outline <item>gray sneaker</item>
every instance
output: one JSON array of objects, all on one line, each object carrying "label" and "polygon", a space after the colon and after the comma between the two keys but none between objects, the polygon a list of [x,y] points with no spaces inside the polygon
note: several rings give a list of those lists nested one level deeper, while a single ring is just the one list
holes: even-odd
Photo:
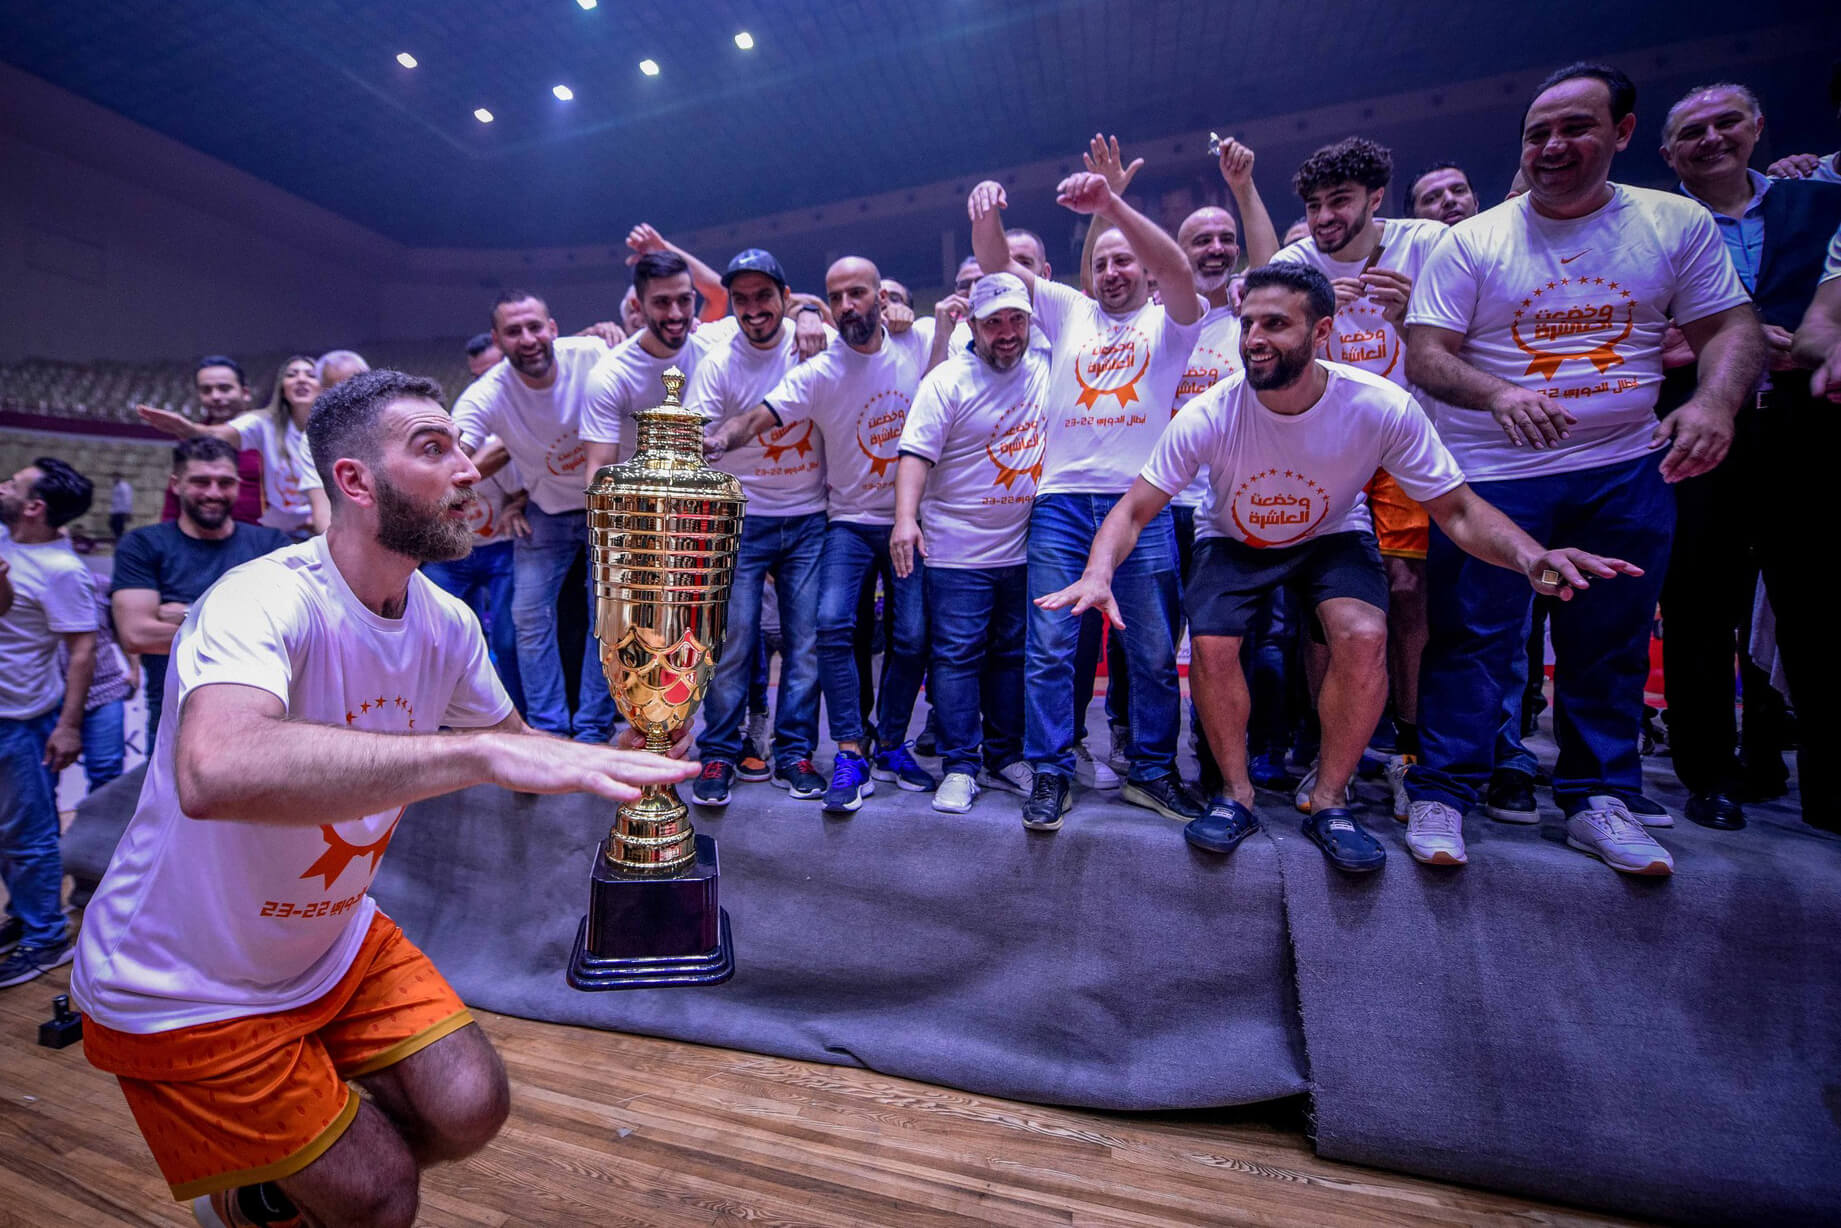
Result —
[{"label": "gray sneaker", "polygon": [[1638,820],[1631,815],[1622,799],[1607,795],[1594,795],[1587,800],[1586,808],[1568,817],[1566,823],[1567,845],[1600,858],[1614,869],[1626,874],[1656,876],[1671,875],[1674,867],[1672,855],[1652,837]]},{"label": "gray sneaker", "polygon": [[1450,805],[1438,801],[1423,800],[1409,802],[1407,814],[1407,830],[1405,841],[1411,855],[1420,863],[1430,865],[1462,865],[1468,862],[1462,831],[1462,814]]}]

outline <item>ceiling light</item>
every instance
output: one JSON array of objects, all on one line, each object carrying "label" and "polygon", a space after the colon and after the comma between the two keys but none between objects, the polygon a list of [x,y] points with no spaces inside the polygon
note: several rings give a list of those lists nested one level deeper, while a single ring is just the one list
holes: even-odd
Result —
[{"label": "ceiling light", "polygon": [[660,72],[660,68],[656,61],[648,58],[640,61],[639,66],[641,73],[648,76],[657,76]]},{"label": "ceiling light", "polygon": [[746,31],[742,31],[737,33],[734,37],[734,42],[739,49],[748,50],[754,48],[754,41],[752,35]]},{"label": "ceiling light", "polygon": [[552,88],[553,95],[560,101],[571,101],[574,97],[573,92],[567,85],[559,84]]},{"label": "ceiling light", "polygon": [[594,9],[597,5],[597,0],[577,0],[578,5],[585,11]]},{"label": "ceiling light", "polygon": [[397,62],[403,67],[407,69],[415,69],[418,65],[418,61],[413,55],[406,51],[400,53],[395,57]]},{"label": "ceiling light", "polygon": [[494,121],[494,115],[486,108],[480,107],[473,112],[474,117],[482,124],[488,124]]}]

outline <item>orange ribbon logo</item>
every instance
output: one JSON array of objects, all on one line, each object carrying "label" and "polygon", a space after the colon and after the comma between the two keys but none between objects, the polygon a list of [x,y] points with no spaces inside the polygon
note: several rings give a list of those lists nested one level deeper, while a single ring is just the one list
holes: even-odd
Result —
[{"label": "orange ribbon logo", "polygon": [[[1093,408],[1102,396],[1116,396],[1121,410],[1138,399],[1136,384],[1149,368],[1150,346],[1136,329],[1128,328],[1111,340],[1096,339],[1090,356],[1083,356],[1073,364],[1076,378],[1082,390],[1076,400],[1081,408]],[[1142,354],[1142,360],[1128,380],[1116,386],[1099,387],[1088,382],[1083,370],[1088,368],[1095,378],[1129,368],[1137,354]]]},{"label": "orange ribbon logo", "polygon": [[[776,462],[789,451],[802,458],[812,450],[811,436],[813,425],[811,419],[793,421],[760,433],[756,440],[764,450],[764,459],[769,462]],[[795,428],[803,428],[797,438],[790,438]]]},{"label": "orange ribbon logo", "polygon": [[[1005,414],[986,445],[987,456],[997,471],[992,484],[1008,490],[1023,477],[1029,478],[1031,488],[1039,482],[1044,466],[1045,438],[1040,410],[1034,402],[1019,402]],[[1011,421],[1020,409],[1023,415],[1020,421]],[[1018,462],[1012,465],[1006,456]]]},{"label": "orange ribbon logo", "polygon": [[323,877],[328,891],[356,858],[367,856],[371,857],[371,872],[374,876],[404,809],[400,808],[381,838],[366,845],[354,845],[342,838],[331,825],[321,825],[320,832],[328,847],[299,877],[305,879],[318,875]]},{"label": "orange ribbon logo", "polygon": [[[908,398],[897,390],[889,389],[876,394],[860,409],[857,421],[856,440],[859,450],[870,463],[873,476],[882,478],[899,457],[898,446],[908,407]],[[885,399],[899,399],[900,404],[878,411],[878,405]],[[880,448],[891,443],[897,449],[884,456]]]},{"label": "orange ribbon logo", "polygon": [[[1525,373],[1551,381],[1565,361],[1578,359],[1590,362],[1600,374],[1626,361],[1615,349],[1633,333],[1634,304],[1632,292],[1602,278],[1560,278],[1534,290],[1514,314],[1510,332],[1515,345],[1532,359]],[[1574,286],[1590,288],[1601,285],[1620,294],[1624,301],[1622,326],[1615,336],[1594,343],[1584,350],[1543,348],[1525,338],[1522,331],[1525,316],[1536,342],[1555,341],[1571,337],[1586,339],[1616,326],[1617,304],[1613,302],[1546,306],[1539,303],[1548,291]]]},{"label": "orange ribbon logo", "polygon": [[546,467],[553,475],[562,476],[584,469],[586,462],[585,445],[574,435],[560,435],[552,444],[545,458]]}]

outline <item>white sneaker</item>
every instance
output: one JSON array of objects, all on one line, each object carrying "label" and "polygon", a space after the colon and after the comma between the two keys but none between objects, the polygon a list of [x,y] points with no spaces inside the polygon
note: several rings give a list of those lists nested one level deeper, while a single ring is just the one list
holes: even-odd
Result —
[{"label": "white sneaker", "polygon": [[955,771],[947,774],[933,793],[932,808],[939,812],[959,814],[967,813],[980,790],[975,778],[969,773]]},{"label": "white sneaker", "polygon": [[1426,800],[1411,802],[1407,814],[1406,845],[1415,860],[1428,865],[1462,865],[1468,862],[1461,828],[1463,816],[1456,809],[1442,802]]},{"label": "white sneaker", "polygon": [[1619,872],[1638,875],[1670,875],[1674,867],[1672,855],[1654,839],[1630,813],[1621,799],[1606,795],[1588,797],[1587,808],[1566,819],[1567,845],[1598,857]]},{"label": "white sneaker", "polygon": [[1394,818],[1401,822],[1408,822],[1411,800],[1406,789],[1406,776],[1409,768],[1416,763],[1416,755],[1395,755],[1389,757],[1386,774],[1392,793]]},{"label": "white sneaker", "polygon": [[[1298,787],[1294,795],[1294,805],[1300,813],[1308,814],[1312,812],[1311,797],[1317,785],[1320,761],[1313,761],[1312,766]],[[1353,806],[1352,785],[1345,785],[1342,804],[1345,808]]]},{"label": "white sneaker", "polygon": [[985,777],[986,784],[990,787],[1028,797],[1032,793],[1035,773],[1027,761],[1019,759],[994,771],[987,770]]},{"label": "white sneaker", "polygon": [[1094,758],[1085,742],[1081,741],[1074,744],[1075,768],[1075,780],[1081,785],[1088,788],[1102,790],[1117,790],[1121,784],[1120,776],[1105,762]]}]

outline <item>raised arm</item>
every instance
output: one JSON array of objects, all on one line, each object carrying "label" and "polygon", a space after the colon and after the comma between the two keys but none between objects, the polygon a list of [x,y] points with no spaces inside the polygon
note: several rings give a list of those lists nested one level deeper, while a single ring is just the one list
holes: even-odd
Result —
[{"label": "raised arm", "polygon": [[650,224],[641,222],[631,230],[626,241],[632,253],[626,260],[627,265],[635,264],[641,255],[651,251],[668,250],[685,260],[691,274],[694,288],[705,299],[705,308],[699,317],[706,323],[721,319],[728,309],[728,296],[718,273],[687,250],[669,242]]},{"label": "raised arm", "polygon": [[[1114,193],[1121,197],[1144,164],[1142,157],[1133,160],[1129,165],[1123,163],[1116,136],[1105,138],[1096,133],[1090,140],[1089,150],[1082,155],[1086,170],[1103,176]],[[1092,296],[1092,271],[1094,250],[1101,235],[1113,228],[1111,222],[1096,215],[1087,229],[1080,257],[1079,285],[1083,293]]]},{"label": "raised arm", "polygon": [[1119,564],[1130,554],[1144,527],[1169,501],[1171,496],[1139,476],[1104,520],[1091,548],[1088,562],[1081,578],[1066,588],[1036,599],[1036,606],[1049,610],[1069,608],[1072,615],[1077,616],[1089,609],[1100,608],[1116,628],[1126,628],[1110,587],[1110,582]]},{"label": "raised arm", "polygon": [[1235,200],[1240,217],[1242,250],[1246,253],[1249,267],[1260,267],[1270,262],[1280,246],[1275,226],[1253,180],[1254,151],[1229,137],[1221,142],[1218,161],[1220,172]]},{"label": "raised arm", "polygon": [[134,410],[143,422],[177,439],[183,440],[207,435],[221,440],[237,450],[241,448],[241,435],[227,423],[211,425],[194,422],[180,414],[139,403]]},{"label": "raised arm", "polygon": [[1064,179],[1058,188],[1057,202],[1073,211],[1103,217],[1119,229],[1150,277],[1161,289],[1164,308],[1170,319],[1181,325],[1200,320],[1204,307],[1195,290],[1192,270],[1180,247],[1163,229],[1118,197],[1099,173],[1083,172]]},{"label": "raised arm", "polygon": [[[179,801],[186,815],[201,820],[238,820],[287,826],[312,826],[358,818],[476,784],[490,783],[528,793],[589,792],[616,802],[636,799],[639,785],[683,780],[695,772],[697,765],[660,756],[556,738],[529,730],[515,713],[490,730],[436,734],[378,733],[288,719],[280,699],[259,688],[220,683],[200,687],[187,696],[182,710],[175,761]],[[249,746],[261,746],[258,756],[246,753]]]},{"label": "raised arm", "polygon": [[973,250],[983,273],[1007,272],[1019,278],[1033,295],[1036,280],[1034,273],[1012,259],[1004,232],[1002,211],[1007,207],[1007,196],[1002,186],[992,179],[977,184],[968,197],[967,207],[972,226]]}]

